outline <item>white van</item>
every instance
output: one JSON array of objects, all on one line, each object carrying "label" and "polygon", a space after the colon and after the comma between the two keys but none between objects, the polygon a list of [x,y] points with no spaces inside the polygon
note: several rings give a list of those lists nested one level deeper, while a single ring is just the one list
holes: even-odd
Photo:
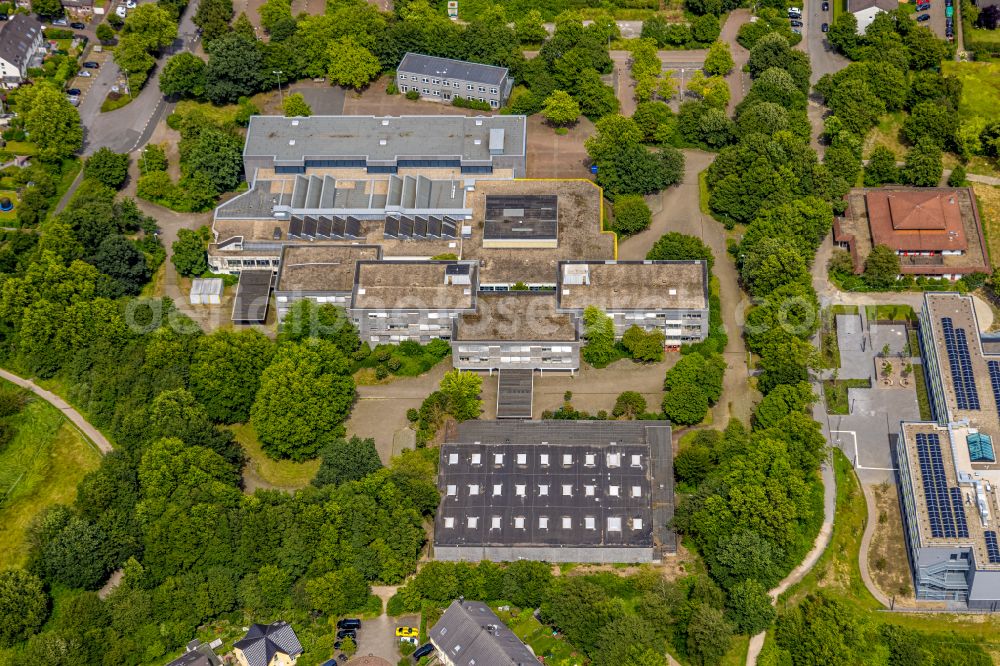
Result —
[{"label": "white van", "polygon": [[802,10],[797,7],[789,7],[787,13],[789,18],[799,19],[802,15]]},{"label": "white van", "polygon": [[126,18],[127,14],[127,10],[125,5],[119,4],[114,12],[121,18]]}]

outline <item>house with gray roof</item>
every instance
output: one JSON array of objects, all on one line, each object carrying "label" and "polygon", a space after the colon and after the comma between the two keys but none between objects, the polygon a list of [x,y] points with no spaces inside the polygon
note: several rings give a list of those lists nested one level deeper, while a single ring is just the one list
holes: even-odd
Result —
[{"label": "house with gray roof", "polygon": [[196,638],[188,643],[184,654],[168,663],[166,666],[222,666],[222,661],[216,654],[214,649],[222,645],[222,641],[218,639],[209,644],[203,643]]},{"label": "house with gray roof", "polygon": [[847,8],[850,13],[854,14],[857,20],[857,33],[863,35],[871,24],[877,14],[892,11],[898,8],[899,4],[898,0],[848,0]]},{"label": "house with gray roof", "polygon": [[448,666],[521,666],[536,665],[540,663],[534,653],[497,616],[486,604],[476,601],[467,601],[460,599],[453,602],[430,631],[430,640],[436,649],[440,660]]},{"label": "house with gray roof", "polygon": [[397,87],[402,94],[412,91],[418,92],[421,98],[451,104],[456,97],[487,103],[494,109],[504,106],[514,85],[507,68],[407,52],[397,68]]},{"label": "house with gray roof", "polygon": [[267,625],[254,624],[250,627],[245,637],[234,644],[234,653],[240,666],[292,666],[303,652],[302,646],[291,626],[286,621],[278,621]]},{"label": "house with gray roof", "polygon": [[44,41],[43,25],[33,16],[22,14],[16,14],[7,21],[0,23],[0,88],[15,88],[21,85],[26,77],[29,67],[41,66],[41,54]]}]

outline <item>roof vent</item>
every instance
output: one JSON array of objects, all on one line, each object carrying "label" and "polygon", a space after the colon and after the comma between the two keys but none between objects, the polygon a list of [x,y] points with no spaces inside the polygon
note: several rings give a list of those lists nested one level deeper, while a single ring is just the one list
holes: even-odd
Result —
[{"label": "roof vent", "polygon": [[475,123],[476,126],[482,126],[483,122],[482,120],[476,120]]},{"label": "roof vent", "polygon": [[295,144],[295,139],[290,139],[288,143],[289,143],[290,146],[294,146]]},{"label": "roof vent", "polygon": [[389,124],[389,123],[388,119],[384,119],[381,121],[381,125],[384,126],[388,126]]},{"label": "roof vent", "polygon": [[379,145],[382,146],[388,145],[387,144],[387,140],[385,139],[380,139],[379,141]]},{"label": "roof vent", "polygon": [[297,120],[292,120],[291,123],[292,126],[295,127],[299,125],[299,121]]}]

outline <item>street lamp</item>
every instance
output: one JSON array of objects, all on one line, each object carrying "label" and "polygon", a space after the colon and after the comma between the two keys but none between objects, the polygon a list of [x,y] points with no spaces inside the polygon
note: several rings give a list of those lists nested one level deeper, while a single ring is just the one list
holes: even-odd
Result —
[{"label": "street lamp", "polygon": [[279,103],[283,106],[283,100],[281,88],[281,75],[283,74],[283,70],[273,70],[272,73],[276,75],[278,85],[279,95]]}]

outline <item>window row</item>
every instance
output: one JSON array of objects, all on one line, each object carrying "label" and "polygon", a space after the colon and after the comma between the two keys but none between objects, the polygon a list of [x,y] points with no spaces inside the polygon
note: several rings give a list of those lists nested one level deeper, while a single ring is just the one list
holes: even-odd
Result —
[{"label": "window row", "polygon": [[[622,516],[611,516],[606,519],[606,529],[610,532],[621,532],[624,522]],[[514,516],[510,524],[516,529],[526,529],[528,521],[526,516]],[[584,530],[597,530],[597,518],[593,516],[585,516],[582,521]],[[490,517],[490,530],[499,530],[503,529],[503,518],[497,514]],[[562,529],[568,530],[574,529],[574,522],[572,516],[561,516],[560,525]],[[467,528],[478,529],[479,525],[479,516],[467,516],[464,521]],[[538,529],[550,529],[550,516],[538,516],[537,525]],[[627,520],[632,530],[642,530],[644,522],[642,518],[632,518]],[[460,523],[455,517],[448,516],[444,518],[444,528],[453,529]]]},{"label": "window row", "polygon": [[[622,497],[622,489],[620,485],[608,485],[606,494],[611,497]],[[514,484],[514,494],[518,497],[527,497],[527,484]],[[570,497],[574,495],[574,484],[560,484],[562,496]],[[538,492],[536,496],[545,497],[550,495],[550,484],[538,484]],[[642,487],[638,485],[631,485],[629,498],[642,498]],[[479,496],[482,488],[479,484],[467,484],[469,496]],[[584,497],[594,497],[596,493],[596,485],[584,484]],[[458,484],[448,484],[446,488],[446,495],[450,497],[457,497],[458,491]],[[493,484],[492,489],[492,497],[499,497],[503,496],[503,484]]]},{"label": "window row", "polygon": [[[610,468],[616,468],[621,466],[623,461],[623,454],[619,452],[610,452],[605,454],[606,466]],[[583,457],[584,466],[593,467],[597,464],[597,453],[585,453]],[[513,456],[517,466],[528,466],[528,453],[518,453]],[[637,468],[642,467],[642,454],[630,454],[630,466]],[[493,453],[493,466],[503,466],[507,455],[503,453]],[[562,454],[562,466],[572,466],[575,459],[573,453]],[[538,460],[541,466],[545,467],[550,465],[550,453],[541,453]],[[475,465],[482,465],[482,454],[477,452],[470,455],[470,464]],[[449,452],[447,461],[449,465],[457,465],[459,461],[459,454],[455,452]]]}]

